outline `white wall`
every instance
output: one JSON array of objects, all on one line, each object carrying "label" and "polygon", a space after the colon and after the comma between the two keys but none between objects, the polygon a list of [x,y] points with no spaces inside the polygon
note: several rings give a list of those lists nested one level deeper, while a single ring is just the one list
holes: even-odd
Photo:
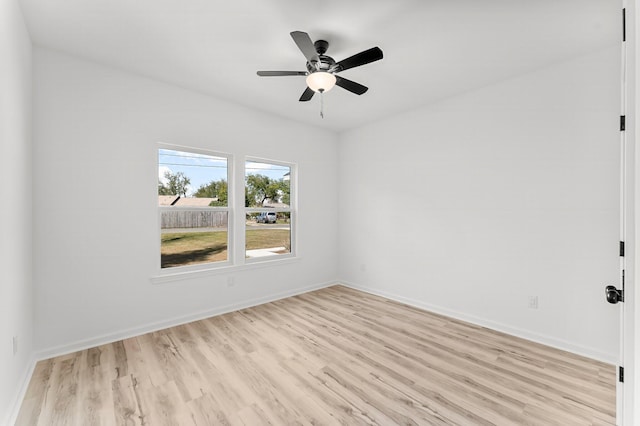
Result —
[{"label": "white wall", "polygon": [[[329,132],[303,125],[45,49],[36,48],[34,56],[35,89],[34,142],[34,233],[36,304],[36,349],[42,355],[64,351],[183,320],[273,298],[333,282],[337,275],[337,177],[337,137]],[[236,286],[227,288],[227,273],[153,285],[149,279],[157,273],[157,142],[177,144],[232,153],[237,159],[247,155],[297,163],[299,179],[299,260],[277,266],[233,272]]]},{"label": "white wall", "polygon": [[[32,250],[31,216],[32,188],[31,174],[32,170],[31,151],[32,79],[31,42],[17,2],[13,0],[1,0],[0,5],[0,174],[2,206],[0,210],[0,268],[2,272],[0,280],[0,425],[9,421],[10,412],[16,403],[30,366],[33,337],[33,289],[31,268]],[[12,337],[18,335],[18,353],[13,356]]]},{"label": "white wall", "polygon": [[[604,303],[604,284],[618,284],[619,193],[619,49],[615,47],[516,78],[345,133],[339,141],[340,210],[339,277],[350,285],[611,362],[618,360],[618,307]],[[539,310],[528,309],[528,296],[539,296]]]}]

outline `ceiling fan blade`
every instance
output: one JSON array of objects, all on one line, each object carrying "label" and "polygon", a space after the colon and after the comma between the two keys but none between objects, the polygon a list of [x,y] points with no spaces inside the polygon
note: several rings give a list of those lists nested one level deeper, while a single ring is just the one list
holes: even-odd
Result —
[{"label": "ceiling fan blade", "polygon": [[299,100],[299,101],[304,102],[311,100],[315,93],[313,90],[308,87],[306,89],[301,96]]},{"label": "ceiling fan blade", "polygon": [[368,91],[368,87],[367,87],[355,82],[336,75],[336,85],[341,87],[346,90],[358,95],[361,95]]},{"label": "ceiling fan blade", "polygon": [[303,76],[307,75],[307,72],[299,71],[257,71],[257,75],[260,76],[264,76],[268,77],[273,76]]},{"label": "ceiling fan blade", "polygon": [[290,34],[298,47],[304,55],[309,62],[319,62],[319,58],[313,43],[310,37],[306,32],[298,31],[294,31],[290,33]]},{"label": "ceiling fan blade", "polygon": [[383,54],[382,50],[378,47],[373,47],[373,48],[363,51],[336,63],[335,66],[336,72],[342,71],[359,66],[363,65],[379,60],[383,58]]}]

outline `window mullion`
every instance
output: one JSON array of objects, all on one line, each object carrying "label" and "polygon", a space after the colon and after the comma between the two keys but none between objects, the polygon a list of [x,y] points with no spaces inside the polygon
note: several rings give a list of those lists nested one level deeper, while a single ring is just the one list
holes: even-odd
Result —
[{"label": "window mullion", "polygon": [[244,186],[245,177],[244,158],[238,156],[234,162],[233,173],[234,215],[233,245],[234,264],[241,265],[245,263],[245,229],[246,215],[244,206],[245,196],[245,184]]}]

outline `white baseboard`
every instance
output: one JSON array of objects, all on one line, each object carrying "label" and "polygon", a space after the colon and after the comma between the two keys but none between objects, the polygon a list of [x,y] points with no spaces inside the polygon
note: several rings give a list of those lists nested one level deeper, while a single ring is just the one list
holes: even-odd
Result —
[{"label": "white baseboard", "polygon": [[617,365],[619,361],[610,355],[596,349],[579,345],[560,339],[545,335],[540,334],[494,321],[450,309],[444,307],[405,297],[382,290],[367,287],[344,281],[340,281],[339,284],[361,291],[386,298],[427,311],[446,316],[480,326],[545,345],[610,364]]},{"label": "white baseboard", "polygon": [[20,386],[10,406],[11,410],[4,419],[0,419],[0,425],[14,425],[17,419],[18,414],[25,396],[37,362],[36,358],[32,355],[26,367],[20,382]]},{"label": "white baseboard", "polygon": [[337,280],[298,288],[262,297],[251,299],[228,305],[217,307],[210,309],[139,326],[74,342],[69,344],[62,345],[38,351],[35,355],[35,359],[41,360],[67,354],[101,345],[106,344],[175,326],[255,306],[320,289],[332,286],[338,284]]}]

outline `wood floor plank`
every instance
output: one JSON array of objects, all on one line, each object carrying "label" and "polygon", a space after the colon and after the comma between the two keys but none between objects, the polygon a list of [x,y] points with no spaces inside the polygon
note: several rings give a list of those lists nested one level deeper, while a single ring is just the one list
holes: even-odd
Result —
[{"label": "wood floor plank", "polygon": [[85,352],[79,352],[68,356],[62,357],[56,368],[54,366],[54,376],[52,382],[55,385],[50,389],[51,403],[46,406],[45,416],[41,416],[38,423],[43,425],[54,424],[58,424],[70,421],[70,424],[79,423],[80,417],[78,391],[80,371],[80,362]]},{"label": "wood floor plank", "polygon": [[51,378],[53,371],[54,364],[54,359],[49,359],[36,364],[29,386],[25,395],[21,410],[17,419],[16,424],[34,425],[37,424],[45,403],[45,399],[51,385]]},{"label": "wood floor plank", "polygon": [[138,426],[142,425],[142,414],[140,410],[140,405],[137,399],[134,387],[134,382],[132,376],[117,377],[112,382],[113,404],[113,412],[115,419],[115,424],[119,426]]},{"label": "wood floor plank", "polygon": [[224,406],[210,394],[205,394],[188,402],[187,402],[194,424],[199,425],[213,425],[228,426],[232,424],[225,413]]},{"label": "wood floor plank", "polygon": [[86,350],[80,360],[80,376],[78,380],[78,387],[80,418],[89,425],[112,425],[115,421],[113,408],[114,406],[112,386],[112,382],[117,373],[113,361],[115,361],[114,353],[115,345],[102,345],[97,347]]},{"label": "wood floor plank", "polygon": [[341,286],[324,289],[38,362],[15,425],[241,425],[338,425],[615,425],[616,374],[614,366],[433,313]]}]

